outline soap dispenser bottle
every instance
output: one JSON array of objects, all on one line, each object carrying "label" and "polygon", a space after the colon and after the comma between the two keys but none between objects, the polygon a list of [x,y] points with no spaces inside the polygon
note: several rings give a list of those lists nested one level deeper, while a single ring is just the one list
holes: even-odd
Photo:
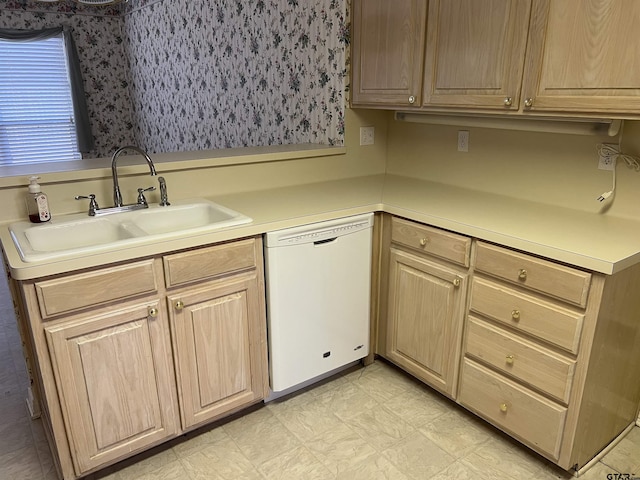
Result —
[{"label": "soap dispenser bottle", "polygon": [[29,192],[26,196],[26,205],[29,218],[32,223],[41,223],[49,221],[51,218],[47,196],[41,190],[41,188],[37,181],[40,177],[34,176],[30,176],[30,183],[28,187]]}]

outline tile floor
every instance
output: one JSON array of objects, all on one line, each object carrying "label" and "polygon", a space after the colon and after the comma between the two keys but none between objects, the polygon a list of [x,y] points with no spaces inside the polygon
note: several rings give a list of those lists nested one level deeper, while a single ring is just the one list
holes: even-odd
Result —
[{"label": "tile floor", "polygon": [[[373,365],[347,374],[285,400],[271,403],[248,414],[204,432],[193,433],[89,477],[89,479],[120,480],[248,480],[281,479],[285,480],[346,479],[350,480],[499,479],[563,479],[571,476],[518,444],[448,400],[383,362],[378,360]],[[24,401],[27,381],[11,304],[3,277],[0,283],[0,479],[31,480],[57,479],[40,420],[30,421]],[[581,478],[593,480],[609,480],[611,473],[627,473],[640,478],[640,428],[636,427],[620,444]]]}]

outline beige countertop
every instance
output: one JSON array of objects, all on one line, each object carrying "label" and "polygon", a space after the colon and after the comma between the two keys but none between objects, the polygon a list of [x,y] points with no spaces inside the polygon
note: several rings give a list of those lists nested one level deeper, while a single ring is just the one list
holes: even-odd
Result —
[{"label": "beige countertop", "polygon": [[369,176],[213,197],[209,199],[251,217],[253,223],[219,231],[82,257],[63,259],[54,262],[22,263],[5,224],[0,230],[0,238],[6,253],[13,278],[24,280],[111,263],[260,234],[278,229],[373,211],[383,211],[481,239],[532,253],[589,270],[611,274],[630,266],[640,261],[640,222],[562,208],[410,178],[388,175]]}]

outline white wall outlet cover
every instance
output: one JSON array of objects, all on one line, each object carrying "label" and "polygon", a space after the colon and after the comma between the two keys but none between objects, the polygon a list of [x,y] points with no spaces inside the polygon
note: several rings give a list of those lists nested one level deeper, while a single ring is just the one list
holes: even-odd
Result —
[{"label": "white wall outlet cover", "polygon": [[458,133],[458,146],[457,148],[459,152],[468,152],[469,146],[469,131],[467,130],[459,130]]},{"label": "white wall outlet cover", "polygon": [[373,145],[375,137],[375,127],[371,126],[364,127],[360,127],[360,146],[369,145]]},{"label": "white wall outlet cover", "polygon": [[[603,170],[614,170],[616,165],[616,161],[617,155],[607,155],[605,150],[604,154],[600,152],[598,165],[598,169]],[[609,145],[616,148],[616,144],[602,144],[606,146]]]}]

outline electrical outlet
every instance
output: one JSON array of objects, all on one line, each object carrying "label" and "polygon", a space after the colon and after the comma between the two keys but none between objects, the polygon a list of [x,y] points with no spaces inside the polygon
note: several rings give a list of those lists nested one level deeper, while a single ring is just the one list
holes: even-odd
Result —
[{"label": "electrical outlet", "polygon": [[374,145],[375,129],[372,125],[367,127],[360,127],[360,146],[369,145]]},{"label": "electrical outlet", "polygon": [[458,144],[457,148],[459,152],[468,152],[469,146],[469,131],[467,130],[459,130],[458,133]]},{"label": "electrical outlet", "polygon": [[[616,155],[608,155],[600,153],[599,158],[598,169],[605,170],[614,170],[616,163]],[[609,145],[613,147],[617,146],[613,144],[602,144],[606,146]]]}]

